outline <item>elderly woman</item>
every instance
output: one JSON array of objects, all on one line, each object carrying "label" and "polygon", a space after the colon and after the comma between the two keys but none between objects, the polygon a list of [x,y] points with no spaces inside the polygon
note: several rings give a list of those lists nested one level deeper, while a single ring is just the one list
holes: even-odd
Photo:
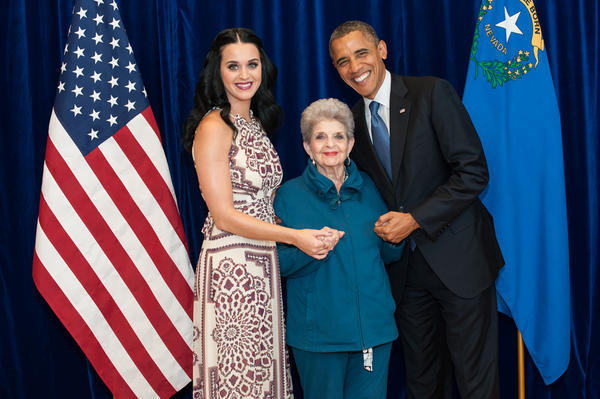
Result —
[{"label": "elderly woman", "polygon": [[304,147],[310,158],[308,165],[300,177],[290,180],[278,189],[274,204],[275,211],[283,225],[294,228],[314,228],[325,224],[346,233],[323,261],[312,258],[292,246],[278,245],[281,276],[287,276],[287,330],[286,341],[292,348],[305,398],[385,398],[391,343],[398,335],[394,317],[395,306],[384,264],[399,260],[403,246],[385,243],[373,231],[374,223],[388,210],[369,176],[358,170],[348,157],[354,143],[354,123],[350,109],[341,101],[334,99],[322,99],[311,104],[302,114],[301,127]]}]

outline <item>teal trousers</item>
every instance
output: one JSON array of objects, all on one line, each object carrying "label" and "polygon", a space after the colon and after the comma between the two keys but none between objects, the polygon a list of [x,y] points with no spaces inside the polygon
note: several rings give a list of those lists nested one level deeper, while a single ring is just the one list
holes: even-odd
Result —
[{"label": "teal trousers", "polygon": [[386,399],[389,362],[392,343],[387,343],[373,348],[373,371],[365,371],[362,351],[354,352],[310,352],[292,348],[295,361],[305,399]]}]

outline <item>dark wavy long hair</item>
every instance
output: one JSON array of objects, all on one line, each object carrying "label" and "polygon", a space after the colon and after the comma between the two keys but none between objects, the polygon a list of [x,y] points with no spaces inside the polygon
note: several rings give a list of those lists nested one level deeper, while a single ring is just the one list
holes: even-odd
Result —
[{"label": "dark wavy long hair", "polygon": [[278,128],[282,118],[282,110],[275,100],[271,90],[275,84],[277,73],[276,68],[266,54],[261,40],[252,30],[244,28],[230,28],[220,32],[214,39],[206,56],[200,78],[196,88],[193,107],[184,125],[182,137],[182,144],[186,150],[191,151],[196,128],[201,120],[208,111],[215,107],[221,108],[220,116],[223,120],[233,131],[235,136],[237,130],[229,118],[230,106],[220,72],[221,57],[223,46],[234,43],[253,43],[257,48],[260,55],[262,75],[260,86],[251,101],[251,109],[255,118],[259,120],[264,130],[270,135]]}]

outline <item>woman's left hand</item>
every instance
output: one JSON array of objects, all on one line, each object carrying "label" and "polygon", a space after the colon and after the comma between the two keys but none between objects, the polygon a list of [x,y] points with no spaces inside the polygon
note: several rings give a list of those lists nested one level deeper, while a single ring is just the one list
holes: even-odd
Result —
[{"label": "woman's left hand", "polygon": [[325,226],[320,230],[325,234],[318,236],[327,246],[328,253],[336,246],[340,239],[344,236],[344,232]]}]

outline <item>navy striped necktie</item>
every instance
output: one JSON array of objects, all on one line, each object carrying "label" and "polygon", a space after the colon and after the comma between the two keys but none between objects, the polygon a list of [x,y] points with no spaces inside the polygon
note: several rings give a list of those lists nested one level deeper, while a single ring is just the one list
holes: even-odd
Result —
[{"label": "navy striped necktie", "polygon": [[376,152],[390,180],[392,179],[390,144],[390,136],[384,121],[378,113],[378,109],[381,104],[373,100],[369,105],[371,116],[371,131],[373,144]]}]

